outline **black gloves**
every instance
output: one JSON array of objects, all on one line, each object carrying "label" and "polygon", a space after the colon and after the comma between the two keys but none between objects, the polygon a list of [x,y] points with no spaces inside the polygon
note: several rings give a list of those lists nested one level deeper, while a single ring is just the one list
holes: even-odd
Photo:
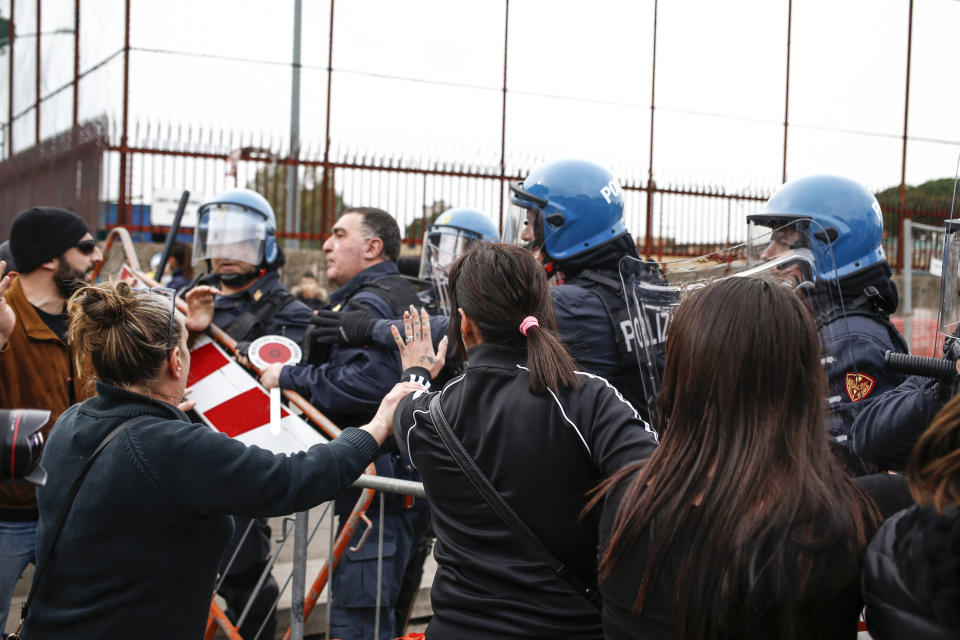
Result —
[{"label": "black gloves", "polygon": [[317,311],[311,321],[314,328],[311,334],[317,344],[366,345],[372,342],[374,329],[377,319],[371,315],[369,311],[361,307],[351,310],[338,312],[321,310]]}]

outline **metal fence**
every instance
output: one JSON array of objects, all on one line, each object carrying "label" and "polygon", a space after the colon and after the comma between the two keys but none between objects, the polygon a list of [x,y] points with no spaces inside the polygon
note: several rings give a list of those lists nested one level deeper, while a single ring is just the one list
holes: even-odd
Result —
[{"label": "metal fence", "polygon": [[[120,124],[102,117],[61,134],[0,163],[0,239],[5,237],[16,212],[37,204],[64,206],[80,213],[95,230],[121,225],[147,239],[166,234],[168,227],[151,216],[151,206],[159,194],[188,188],[199,201],[232,186],[249,187],[265,195],[277,211],[279,237],[300,243],[301,248],[319,248],[340,210],[346,206],[378,206],[394,214],[407,241],[418,244],[425,225],[448,206],[468,206],[484,211],[498,221],[510,205],[508,183],[521,178],[540,159],[532,158],[513,175],[503,175],[497,165],[466,160],[390,156],[363,149],[334,147],[324,153],[322,144],[305,145],[297,159],[283,156],[283,141],[248,132],[153,123],[137,123],[130,129],[128,146],[119,145]],[[757,210],[770,195],[769,187],[747,185],[737,193],[718,185],[657,184],[629,174],[619,176],[623,184],[626,224],[643,252],[655,257],[700,255],[746,239],[745,215]],[[906,218],[940,225],[950,214],[948,205],[916,203],[886,211],[884,246],[892,265],[899,268],[900,245],[897,230]],[[927,269],[931,252],[938,252],[926,235],[913,236],[913,268]],[[286,202],[287,171],[296,171],[299,190],[294,224],[288,222]],[[646,230],[653,232],[647,246]]]},{"label": "metal fence", "polygon": [[[102,198],[105,203],[116,203],[122,192],[127,199],[126,206],[115,206],[104,220],[105,226],[122,225],[134,232],[165,233],[166,227],[153,224],[145,212],[156,192],[186,188],[204,198],[233,186],[249,187],[263,194],[272,204],[278,216],[279,238],[302,240],[316,247],[326,236],[338,212],[345,206],[378,206],[394,214],[407,240],[419,243],[424,225],[446,208],[457,205],[477,208],[499,221],[509,205],[508,183],[523,178],[530,167],[520,167],[514,176],[501,173],[498,166],[456,159],[409,158],[383,155],[363,149],[333,148],[324,160],[321,145],[306,145],[296,159],[282,155],[282,142],[250,133],[146,123],[132,126],[128,148],[117,144],[118,124],[112,123],[108,131]],[[719,186],[647,185],[639,177],[622,175],[627,225],[642,247],[646,244],[647,203],[653,203],[651,250],[654,255],[694,255],[745,238],[745,215],[770,195],[758,187],[731,194]],[[296,225],[289,224],[286,203],[287,171],[296,170],[299,188]],[[126,163],[126,188],[121,189],[117,182],[123,157]],[[539,160],[529,159],[531,167]]]},{"label": "metal fence", "polygon": [[85,219],[91,228],[100,227],[102,178],[101,171],[106,145],[101,123],[89,123],[49,139],[1,163],[0,171],[0,237],[6,237],[17,212],[38,205],[55,205],[70,209]]},{"label": "metal fence", "polygon": [[[826,4],[799,5],[786,1],[759,12],[760,4],[740,9],[764,24],[764,29],[749,28],[751,36],[767,33],[770,47],[786,52],[783,112],[759,114],[708,113],[663,94],[657,84],[658,48],[675,46],[687,33],[678,10],[657,1],[599,6],[584,14],[551,5],[551,12],[566,21],[604,20],[614,8],[634,37],[607,40],[634,43],[609,59],[611,88],[634,76],[629,97],[607,89],[597,95],[559,95],[523,76],[531,61],[520,40],[541,17],[535,1],[471,4],[483,24],[460,38],[475,37],[484,80],[466,84],[455,74],[435,73],[436,61],[413,60],[381,69],[351,69],[341,56],[357,39],[337,37],[362,25],[372,4],[292,1],[273,4],[251,20],[237,20],[229,28],[243,31],[226,50],[172,39],[186,28],[223,31],[223,13],[240,10],[224,0],[193,7],[194,21],[164,30],[153,3],[139,0],[0,0],[0,10],[11,18],[6,42],[0,36],[0,85],[7,86],[7,100],[0,100],[0,144],[8,163],[56,135],[106,113],[105,136],[109,142],[99,196],[106,209],[101,223],[163,233],[145,211],[158,189],[188,189],[203,197],[235,183],[265,192],[281,218],[281,238],[310,247],[319,243],[342,204],[380,206],[395,214],[407,236],[416,241],[428,217],[443,205],[474,206],[500,220],[508,204],[506,182],[523,176],[536,160],[515,149],[541,149],[542,138],[529,137],[523,129],[538,123],[534,115],[548,108],[572,122],[627,114],[617,156],[608,159],[625,188],[627,225],[647,255],[691,255],[744,239],[743,218],[786,176],[791,149],[833,136],[846,135],[844,149],[871,149],[876,139],[884,139],[884,155],[896,151],[901,189],[886,241],[892,263],[901,263],[902,220],[910,215],[904,197],[908,145],[914,158],[957,144],[955,140],[907,136],[911,49],[929,52],[935,37],[913,38],[913,0],[883,14],[882,22],[906,33],[903,133],[858,131],[802,121],[791,101],[791,63],[804,75],[804,57],[791,61],[792,31],[806,28]],[[435,114],[431,101],[450,106],[469,100],[484,104],[484,122],[457,126],[456,134],[475,127],[483,134],[451,141],[466,151],[417,150],[418,129],[403,133],[415,144],[356,143],[364,132],[338,129],[337,111],[381,99],[396,84],[416,87],[422,96],[412,112],[407,105],[387,105],[379,113],[398,129],[405,125],[398,113]],[[269,92],[273,104],[286,101],[285,89],[291,89],[290,131],[272,137],[249,132],[287,120],[276,107],[241,134],[218,128],[145,121],[150,104],[168,105],[171,94],[192,105],[179,117],[195,117],[200,106],[215,104],[227,111],[241,93],[218,94],[220,77]],[[295,26],[293,56],[286,41],[254,56],[241,43],[259,37],[260,22],[275,15]],[[765,161],[744,180],[696,178],[700,170],[720,172],[732,146],[743,146]],[[466,5],[456,10],[424,4],[402,9],[419,31],[403,37],[434,42],[442,30],[429,30],[427,16],[441,10],[447,20],[462,19]],[[9,202],[35,202],[33,194],[50,192],[42,186],[4,184],[0,190],[17,189]],[[690,145],[689,166],[665,163],[660,154]],[[287,180],[296,175],[296,206],[287,207]],[[299,103],[312,105],[312,117],[303,121],[305,136],[300,135]],[[199,99],[184,86],[190,80],[207,92]],[[144,77],[144,70],[164,68],[163,77]],[[936,14],[925,4],[916,9],[921,18]],[[58,202],[71,207],[78,199],[55,195]],[[579,141],[577,148],[598,151],[601,147]],[[302,58],[299,38],[301,21],[305,32]],[[928,34],[929,23],[921,21],[918,34]],[[576,138],[578,126],[562,133]],[[921,83],[921,99],[931,88]],[[698,156],[720,159],[696,163]]]}]

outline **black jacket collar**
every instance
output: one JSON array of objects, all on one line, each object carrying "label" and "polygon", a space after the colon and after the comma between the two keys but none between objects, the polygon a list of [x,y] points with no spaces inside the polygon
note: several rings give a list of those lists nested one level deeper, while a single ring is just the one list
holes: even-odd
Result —
[{"label": "black jacket collar", "polygon": [[367,283],[375,281],[389,275],[399,274],[399,271],[396,263],[391,261],[387,261],[373,265],[365,269],[353,277],[345,284],[330,295],[330,304],[334,306],[349,298],[354,291]]},{"label": "black jacket collar", "polygon": [[512,347],[486,343],[475,345],[467,351],[467,367],[480,366],[489,366],[515,368],[518,364],[526,367],[527,355],[526,350]]},{"label": "black jacket collar", "polygon": [[126,389],[105,382],[97,381],[96,385],[97,395],[83,403],[83,412],[93,417],[135,417],[143,415],[151,415],[167,419],[190,422],[188,416],[177,408],[163,401]]}]

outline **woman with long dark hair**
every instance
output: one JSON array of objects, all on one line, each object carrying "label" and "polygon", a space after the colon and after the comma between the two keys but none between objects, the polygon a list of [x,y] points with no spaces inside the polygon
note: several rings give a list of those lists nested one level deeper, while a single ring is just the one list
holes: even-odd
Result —
[{"label": "woman with long dark hair", "polygon": [[[579,519],[590,489],[602,479],[631,461],[647,458],[656,446],[656,436],[631,407],[603,378],[575,371],[575,364],[557,338],[545,271],[528,250],[515,246],[480,243],[453,265],[449,277],[451,316],[448,335],[466,361],[465,373],[449,382],[440,392],[407,397],[398,407],[394,422],[398,444],[408,453],[420,472],[433,514],[438,567],[431,594],[434,616],[426,633],[428,638],[501,639],[508,638],[602,638],[600,611],[588,595],[594,582],[598,513]],[[439,409],[456,439],[504,500],[548,552],[565,565],[566,571],[555,572],[547,560],[521,539],[478,491],[441,437],[430,406],[438,397]],[[433,351],[427,314],[405,316],[406,343],[394,332],[404,363],[404,377],[426,379],[443,364]]]},{"label": "woman with long dark hair", "polygon": [[825,377],[815,325],[805,305],[791,290],[770,281],[737,277],[698,290],[679,307],[668,331],[666,365],[658,404],[661,444],[648,462],[629,466],[607,481],[595,501],[605,498],[601,521],[600,588],[604,598],[604,626],[606,638],[778,638],[855,638],[862,601],[859,590],[862,552],[873,529],[873,503],[849,480],[829,449],[825,425]]}]

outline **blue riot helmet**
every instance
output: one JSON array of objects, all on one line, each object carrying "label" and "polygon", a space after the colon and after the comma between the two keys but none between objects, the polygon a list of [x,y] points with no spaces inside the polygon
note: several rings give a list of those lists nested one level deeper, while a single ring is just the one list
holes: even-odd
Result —
[{"label": "blue riot helmet", "polygon": [[198,210],[194,241],[193,262],[218,258],[244,262],[262,269],[279,267],[280,252],[276,240],[277,223],[273,209],[266,199],[252,190],[239,188],[229,190],[203,204]]},{"label": "blue riot helmet", "polygon": [[499,242],[499,232],[492,220],[480,211],[468,208],[451,208],[441,214],[426,233],[420,271],[420,278],[429,278],[437,266],[447,271],[454,260],[460,257],[468,245],[477,240],[492,242]]},{"label": "blue riot helmet", "polygon": [[523,182],[510,185],[512,203],[519,209],[512,208],[504,229],[504,242],[522,244],[533,250],[542,249],[549,259],[563,262],[627,233],[623,218],[623,200],[620,184],[612,173],[596,164],[582,160],[568,159],[546,163],[535,168]]},{"label": "blue riot helmet", "polygon": [[801,241],[819,254],[829,255],[830,259],[819,261],[818,276],[826,280],[838,280],[886,260],[882,245],[882,215],[880,205],[872,193],[855,181],[834,175],[816,175],[795,180],[780,186],[759,213],[746,216],[749,224],[773,228],[778,228],[791,222],[813,221],[805,227],[807,237]]},{"label": "blue riot helmet", "polygon": [[447,290],[448,276],[450,268],[455,261],[463,255],[469,245],[476,241],[499,242],[500,238],[497,227],[488,216],[477,210],[468,208],[453,208],[445,211],[436,219],[426,234],[424,240],[419,277],[432,282],[436,300],[437,309],[447,313],[449,309]]}]

